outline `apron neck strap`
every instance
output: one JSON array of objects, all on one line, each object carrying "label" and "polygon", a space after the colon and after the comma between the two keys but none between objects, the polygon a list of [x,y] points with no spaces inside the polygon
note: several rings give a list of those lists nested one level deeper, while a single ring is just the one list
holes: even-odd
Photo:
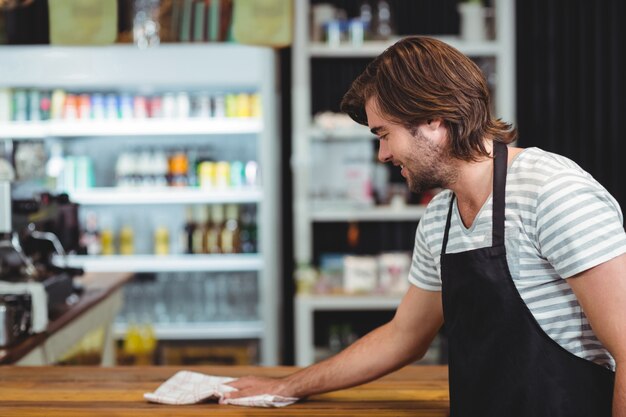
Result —
[{"label": "apron neck strap", "polygon": [[492,246],[500,246],[504,245],[505,208],[505,191],[508,161],[508,149],[506,144],[494,140],[494,156],[493,194],[492,211],[493,215],[492,219]]},{"label": "apron neck strap", "polygon": [[[504,245],[504,230],[505,208],[505,191],[508,160],[508,149],[505,143],[493,141],[494,157],[493,191],[492,196],[492,246],[500,246]],[[445,254],[448,240],[453,206],[456,195],[452,194],[444,232],[442,248],[442,254]]]}]

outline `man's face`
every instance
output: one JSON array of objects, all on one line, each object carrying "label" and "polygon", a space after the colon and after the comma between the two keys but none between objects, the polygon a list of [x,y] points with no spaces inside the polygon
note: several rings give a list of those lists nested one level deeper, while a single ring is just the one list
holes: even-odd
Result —
[{"label": "man's face", "polygon": [[407,181],[408,187],[412,192],[417,193],[434,188],[447,187],[456,177],[456,172],[452,159],[447,153],[446,130],[441,121],[435,121],[418,126],[412,131],[399,124],[390,121],[381,115],[375,98],[371,98],[367,102],[365,107],[370,129],[380,139],[380,147],[378,157],[381,162],[389,162],[401,168],[401,174]]}]

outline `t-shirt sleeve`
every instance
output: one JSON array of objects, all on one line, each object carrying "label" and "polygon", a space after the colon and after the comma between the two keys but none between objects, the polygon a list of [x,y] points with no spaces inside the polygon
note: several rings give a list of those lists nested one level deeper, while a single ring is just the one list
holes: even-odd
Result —
[{"label": "t-shirt sleeve", "polygon": [[414,285],[422,289],[430,291],[441,291],[441,281],[439,271],[433,255],[427,243],[424,232],[424,221],[420,221],[417,228],[414,250],[413,251],[412,262],[409,274],[409,281]]},{"label": "t-shirt sleeve", "polygon": [[553,176],[542,187],[537,203],[537,237],[541,253],[552,265],[557,273],[563,278],[568,278],[618,256],[626,252],[626,235],[624,231],[622,213],[616,200],[598,183],[590,177],[580,174],[566,171]]}]

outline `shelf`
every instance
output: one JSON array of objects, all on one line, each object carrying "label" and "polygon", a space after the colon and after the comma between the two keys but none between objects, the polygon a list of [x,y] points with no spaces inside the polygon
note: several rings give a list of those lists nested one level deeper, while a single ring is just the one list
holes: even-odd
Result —
[{"label": "shelf", "polygon": [[[318,58],[375,58],[400,39],[399,38],[386,41],[369,41],[365,42],[360,46],[355,46],[348,44],[344,44],[334,47],[332,47],[324,43],[316,42],[310,43],[308,47],[310,57]],[[500,54],[502,49],[499,43],[495,41],[485,41],[481,42],[473,41],[463,41],[457,36],[432,36],[443,41],[454,47],[466,55],[475,57],[482,56],[496,56]]]},{"label": "shelf", "polygon": [[162,44],[154,48],[141,49],[131,44],[119,44],[89,47],[79,46],[55,46],[45,45],[3,46],[0,50],[0,85],[23,86],[34,88],[60,88],[77,89],[97,87],[104,90],[133,89],[147,89],[156,85],[168,88],[183,86],[187,88],[199,87],[204,90],[225,91],[232,89],[255,89],[259,86],[268,83],[267,63],[274,53],[269,48],[241,45],[232,43]]},{"label": "shelf", "polygon": [[[221,339],[255,339],[262,338],[264,333],[263,323],[260,321],[251,321],[239,322],[235,321],[232,322],[181,323],[154,324],[154,329],[157,339],[162,340],[198,340]],[[114,324],[114,334],[117,339],[123,339],[127,330],[127,324],[119,323]]]},{"label": "shelf", "polygon": [[149,204],[197,204],[230,203],[242,204],[247,203],[259,203],[262,199],[262,189],[255,187],[247,187],[221,190],[194,188],[179,188],[173,187],[152,189],[148,188],[111,188],[96,188],[70,192],[70,200],[81,205],[126,205]]},{"label": "shelf", "polygon": [[387,206],[377,206],[366,208],[349,208],[327,209],[312,210],[311,217],[314,222],[334,222],[357,221],[417,221],[422,217],[426,209],[425,205],[412,206],[395,207]]},{"label": "shelf", "polygon": [[371,140],[376,139],[375,134],[371,133],[368,127],[354,124],[356,126],[351,127],[331,129],[316,127],[311,127],[309,131],[309,135],[312,140],[321,142],[330,141],[336,141]]},{"label": "shelf", "polygon": [[258,119],[242,118],[231,118],[227,119],[160,119],[96,121],[87,120],[65,121],[19,122],[11,122],[3,125],[0,131],[0,139],[30,139],[35,138],[58,137],[130,136],[203,135],[232,134],[255,134],[261,132],[263,128],[262,122]]},{"label": "shelf", "polygon": [[[130,256],[118,255],[104,256],[72,255],[67,257],[67,262],[69,266],[82,268],[87,272],[201,272],[242,271],[258,271],[262,269],[264,264],[260,254],[235,254],[233,255],[170,255],[166,256],[148,255],[134,255]],[[55,256],[54,263],[59,266],[64,266],[63,258]]]},{"label": "shelf", "polygon": [[396,309],[399,305],[402,298],[400,295],[296,295],[296,301],[301,309],[312,310],[377,310]]}]

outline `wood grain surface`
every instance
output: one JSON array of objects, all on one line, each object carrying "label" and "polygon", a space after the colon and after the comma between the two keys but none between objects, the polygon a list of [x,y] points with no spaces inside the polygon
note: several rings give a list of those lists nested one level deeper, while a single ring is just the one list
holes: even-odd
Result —
[{"label": "wood grain surface", "polygon": [[[6,367],[0,367],[0,416],[45,416],[49,417],[88,416],[354,416],[403,416],[444,417],[449,415],[449,406],[447,366],[410,366],[373,382],[355,388],[314,396],[287,407],[267,409],[221,405],[211,402],[193,405],[175,406],[149,403],[143,399],[143,393],[154,391],[160,384],[181,369],[177,367],[125,367],[109,368],[87,367]],[[286,367],[211,367],[190,367],[186,369],[211,375],[232,376],[254,375],[281,376],[293,372],[298,368]]]}]

